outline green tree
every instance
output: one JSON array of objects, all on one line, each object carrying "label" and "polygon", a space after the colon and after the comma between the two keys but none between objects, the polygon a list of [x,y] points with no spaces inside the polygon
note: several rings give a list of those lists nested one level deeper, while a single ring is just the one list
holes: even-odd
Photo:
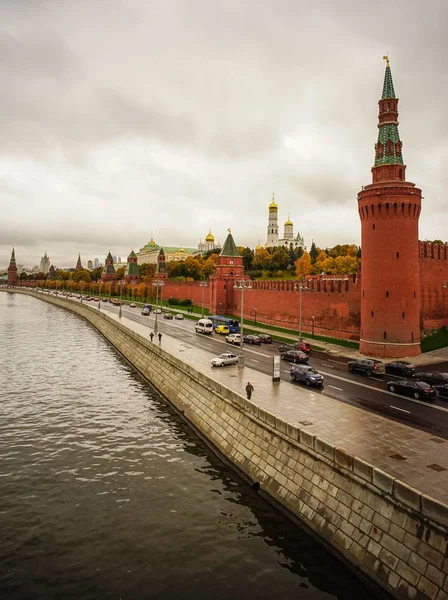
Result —
[{"label": "green tree", "polygon": [[81,281],[90,283],[91,281],[91,277],[90,272],[84,269],[83,270],[75,271],[77,272],[73,273],[72,280],[76,282],[81,282]]},{"label": "green tree", "polygon": [[287,268],[289,263],[290,258],[288,253],[286,249],[282,247],[276,249],[272,256],[270,266],[271,270],[283,270]]},{"label": "green tree", "polygon": [[309,254],[311,262],[313,265],[315,263],[319,252],[315,244],[314,240],[313,240]]},{"label": "green tree", "polygon": [[245,247],[242,253],[243,265],[245,270],[248,271],[252,270],[253,266],[254,258],[254,251],[248,247]]}]

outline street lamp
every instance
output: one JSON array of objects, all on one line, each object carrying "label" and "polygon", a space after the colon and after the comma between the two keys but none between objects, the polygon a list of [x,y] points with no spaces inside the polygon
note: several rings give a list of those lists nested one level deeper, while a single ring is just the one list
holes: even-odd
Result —
[{"label": "street lamp", "polygon": [[100,282],[99,284],[99,288],[98,305],[98,309],[101,310],[101,290],[102,282]]},{"label": "street lamp", "polygon": [[310,289],[306,287],[305,283],[302,279],[297,285],[297,282],[294,286],[294,291],[299,291],[299,325],[299,342],[303,342],[302,331],[302,292]]},{"label": "street lamp", "polygon": [[251,281],[242,279],[240,280],[236,280],[233,289],[241,291],[241,311],[240,344],[240,350],[238,366],[240,367],[244,367],[243,343],[244,323],[244,291],[252,288]]},{"label": "street lamp", "polygon": [[122,304],[121,300],[122,296],[122,289],[123,281],[121,278],[120,283],[120,292],[119,309],[119,318],[122,318]]},{"label": "street lamp", "polygon": [[201,317],[204,318],[204,288],[208,286],[208,283],[205,281],[200,281],[199,285],[202,289],[202,313]]},{"label": "street lamp", "polygon": [[254,317],[255,325],[257,325],[257,308],[254,307]]},{"label": "street lamp", "polygon": [[166,284],[161,280],[157,280],[153,281],[152,285],[156,287],[156,302],[155,317],[154,330],[154,334],[157,335],[158,333],[158,294],[159,286],[161,289],[161,300],[162,298],[162,287]]},{"label": "street lamp", "polygon": [[83,302],[83,294],[84,286],[84,282],[81,282],[81,305]]},{"label": "street lamp", "polygon": [[313,315],[311,316],[312,322],[312,336],[314,339],[314,334],[315,320],[315,316]]}]

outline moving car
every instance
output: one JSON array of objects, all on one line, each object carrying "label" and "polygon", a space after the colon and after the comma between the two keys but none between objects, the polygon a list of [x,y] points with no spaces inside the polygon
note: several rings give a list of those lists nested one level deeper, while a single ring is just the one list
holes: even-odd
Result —
[{"label": "moving car", "polygon": [[308,365],[292,365],[290,369],[290,374],[293,381],[299,381],[304,383],[308,386],[323,386],[324,378],[317,370],[312,367]]},{"label": "moving car", "polygon": [[228,335],[230,332],[229,327],[226,325],[220,325],[216,327],[215,332],[215,333],[223,335]]},{"label": "moving car", "polygon": [[287,350],[281,354],[281,358],[290,362],[299,363],[303,363],[308,362],[309,358],[308,355],[299,350]]},{"label": "moving car", "polygon": [[412,377],[416,370],[416,367],[411,363],[407,361],[394,361],[385,365],[385,369],[386,373],[391,374],[397,375],[405,377]]},{"label": "moving car", "polygon": [[348,371],[351,372],[357,371],[365,373],[367,376],[376,375],[383,375],[385,372],[385,366],[383,362],[378,360],[372,359],[356,359],[358,360],[348,361]]},{"label": "moving car", "polygon": [[199,319],[195,326],[195,331],[198,333],[208,334],[212,334],[213,332],[213,323],[210,319],[202,318],[204,319]]},{"label": "moving car", "polygon": [[414,379],[422,381],[428,384],[436,386],[440,386],[448,383],[448,373],[430,372],[426,372],[422,373],[414,373]]},{"label": "moving car", "polygon": [[247,334],[249,335],[244,334],[243,337],[243,342],[246,343],[253,345],[261,345],[261,340],[259,336],[255,335]]},{"label": "moving car", "polygon": [[387,387],[390,391],[398,394],[412,397],[416,399],[435,397],[437,394],[436,388],[422,381],[414,381],[406,379],[406,380],[393,381],[387,383]]},{"label": "moving car", "polygon": [[260,339],[262,343],[272,344],[272,338],[270,335],[266,334],[259,334],[258,336]]},{"label": "moving car", "polygon": [[173,314],[169,313],[164,313],[164,319],[172,320],[173,318]]},{"label": "moving car", "polygon": [[151,312],[149,308],[148,307],[144,307],[141,312],[141,315],[148,316],[152,313]]},{"label": "moving car", "polygon": [[240,345],[241,341],[241,334],[237,333],[233,333],[235,334],[230,334],[226,336],[226,342],[229,343],[236,345]]},{"label": "moving car", "polygon": [[303,342],[297,342],[293,344],[280,344],[279,346],[279,350],[280,354],[287,351],[288,350],[299,350],[307,354],[312,351],[311,350],[311,346],[309,343],[305,342],[301,341]]},{"label": "moving car", "polygon": [[135,303],[131,303],[130,306],[132,308],[136,308],[136,304]]},{"label": "moving car", "polygon": [[184,320],[184,318],[183,314],[179,313],[177,315],[176,313],[175,319],[180,320]]},{"label": "moving car", "polygon": [[162,310],[158,308],[154,310],[154,313],[157,314],[162,314]]},{"label": "moving car", "polygon": [[230,353],[224,353],[216,357],[211,360],[211,364],[212,366],[216,366],[223,367],[227,365],[236,365],[238,362],[238,356],[234,354]]}]

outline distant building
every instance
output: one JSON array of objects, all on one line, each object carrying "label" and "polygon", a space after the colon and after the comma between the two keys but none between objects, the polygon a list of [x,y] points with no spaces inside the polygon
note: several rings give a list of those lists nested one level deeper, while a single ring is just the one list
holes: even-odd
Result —
[{"label": "distant building", "polygon": [[93,264],[92,260],[88,260],[87,266],[88,270],[92,270],[93,268]]},{"label": "distant building", "polygon": [[[158,259],[159,252],[161,247],[151,238],[150,242],[142,248],[141,248],[137,254],[137,261],[139,265],[144,264],[156,264]],[[164,246],[164,254],[167,261],[180,261],[185,260],[188,256],[192,256],[198,253],[197,248],[171,247]]]},{"label": "distant building", "polygon": [[205,238],[204,242],[200,241],[198,245],[198,252],[202,254],[211,250],[217,250],[217,254],[219,252],[221,248],[219,242],[217,245],[215,242],[215,238],[212,233],[210,229],[208,234]]},{"label": "distant building", "polygon": [[114,256],[112,257],[115,264],[117,264],[121,263],[121,257],[117,256]]},{"label": "distant building", "polygon": [[75,270],[77,271],[82,270],[84,269],[82,265],[81,260],[80,254],[79,253]]},{"label": "distant building", "polygon": [[294,238],[293,223],[289,218],[284,224],[284,234],[282,238],[279,238],[278,219],[278,206],[275,201],[273,196],[272,201],[269,206],[269,211],[267,235],[267,239],[265,247],[271,247],[282,246],[288,248],[296,248],[300,247],[305,248],[304,243],[304,238],[298,233]]},{"label": "distant building", "polygon": [[46,253],[46,251],[44,255],[41,259],[40,263],[39,272],[46,274],[48,274],[50,266],[50,260]]},{"label": "distant building", "polygon": [[135,284],[140,282],[140,273],[139,266],[137,260],[137,256],[132,249],[128,257],[127,262],[126,270],[123,278],[126,283],[131,283]]},{"label": "distant building", "polygon": [[110,250],[105,260],[105,267],[103,272],[101,275],[101,280],[104,281],[115,281],[117,277],[116,276],[116,271],[115,271],[113,258],[110,252]]},{"label": "distant building", "polygon": [[93,264],[93,268],[95,269],[99,267],[100,266],[101,266],[98,258],[94,258]]},{"label": "distant building", "polygon": [[18,271],[16,263],[15,252],[15,250],[13,246],[10,262],[8,269],[8,285],[15,285],[18,279]]}]

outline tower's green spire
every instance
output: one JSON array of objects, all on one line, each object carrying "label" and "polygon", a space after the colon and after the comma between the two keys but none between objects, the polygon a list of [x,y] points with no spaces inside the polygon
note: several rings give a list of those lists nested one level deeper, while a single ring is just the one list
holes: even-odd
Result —
[{"label": "tower's green spire", "polygon": [[398,100],[395,95],[390,66],[388,57],[384,56],[386,63],[386,67],[382,97],[379,103],[379,124],[378,139],[375,148],[375,167],[386,165],[404,165],[402,153],[402,145],[399,134],[398,125]]},{"label": "tower's green spire", "polygon": [[394,88],[391,71],[388,56],[383,57],[386,61],[386,68],[383,87],[382,99],[396,98]]}]

